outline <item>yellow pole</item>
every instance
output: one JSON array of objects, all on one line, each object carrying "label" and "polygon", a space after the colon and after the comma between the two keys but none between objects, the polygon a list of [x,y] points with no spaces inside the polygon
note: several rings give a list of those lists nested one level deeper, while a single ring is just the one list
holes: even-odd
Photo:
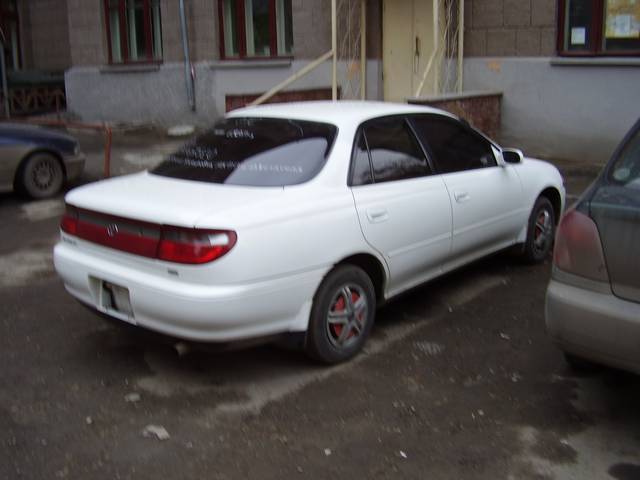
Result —
[{"label": "yellow pole", "polygon": [[331,0],[332,29],[332,51],[333,55],[332,68],[332,98],[335,102],[337,99],[337,9],[336,0]]},{"label": "yellow pole", "polygon": [[366,38],[366,0],[361,0],[361,53],[361,72],[360,79],[361,83],[360,88],[361,100],[366,100],[366,73],[367,61]]}]

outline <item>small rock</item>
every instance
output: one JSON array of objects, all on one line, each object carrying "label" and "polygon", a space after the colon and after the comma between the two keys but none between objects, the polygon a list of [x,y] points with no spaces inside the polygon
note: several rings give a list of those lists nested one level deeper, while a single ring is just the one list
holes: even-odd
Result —
[{"label": "small rock", "polygon": [[155,425],[147,425],[142,432],[143,437],[147,438],[154,437],[161,441],[168,440],[170,436],[167,430],[163,426]]},{"label": "small rock", "polygon": [[399,455],[404,459],[407,459],[407,454],[403,451],[399,451]]},{"label": "small rock", "polygon": [[85,421],[87,425],[91,425],[93,424],[93,420],[91,416],[87,416],[85,419]]},{"label": "small rock", "polygon": [[303,473],[303,471],[302,467],[298,466],[296,467],[298,468],[296,468],[299,473]]},{"label": "small rock", "polygon": [[509,335],[502,332],[500,332],[500,338],[504,339],[505,340],[509,340],[512,338]]},{"label": "small rock", "polygon": [[480,408],[477,412],[479,416],[484,416],[485,414],[483,410],[481,409]]},{"label": "small rock", "polygon": [[128,394],[124,396],[125,402],[131,403],[135,403],[140,401],[142,396],[138,393],[134,392]]},{"label": "small rock", "polygon": [[331,449],[327,448],[325,448],[324,451],[325,456],[330,456],[332,453]]}]

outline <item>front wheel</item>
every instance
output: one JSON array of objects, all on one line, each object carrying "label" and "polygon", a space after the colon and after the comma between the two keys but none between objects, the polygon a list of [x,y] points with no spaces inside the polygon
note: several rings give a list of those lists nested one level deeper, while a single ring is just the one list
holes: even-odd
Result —
[{"label": "front wheel", "polygon": [[59,160],[51,154],[42,152],[43,153],[36,153],[27,158],[21,168],[18,177],[18,187],[22,192],[35,199],[41,199],[53,196],[60,191],[64,183],[64,170]]},{"label": "front wheel", "polygon": [[539,263],[545,260],[550,253],[554,240],[556,224],[553,206],[548,198],[541,196],[537,200],[531,213],[528,224],[527,236],[524,247],[524,259],[529,263]]},{"label": "front wheel", "polygon": [[352,265],[341,265],[332,270],[325,278],[318,289],[314,298],[305,346],[307,352],[312,358],[328,364],[340,363],[354,356],[363,346],[372,328],[375,316],[376,302],[373,284],[368,275],[361,269]]}]

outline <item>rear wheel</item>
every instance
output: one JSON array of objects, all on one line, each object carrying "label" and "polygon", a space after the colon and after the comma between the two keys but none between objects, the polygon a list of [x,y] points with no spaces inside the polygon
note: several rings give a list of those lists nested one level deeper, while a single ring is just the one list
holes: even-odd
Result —
[{"label": "rear wheel", "polygon": [[50,197],[58,193],[62,188],[64,181],[64,173],[63,168],[59,160],[53,154],[41,152],[33,154],[26,159],[18,172],[17,185],[22,192],[35,199],[41,199]]},{"label": "rear wheel", "polygon": [[530,263],[539,263],[545,260],[550,253],[554,240],[556,224],[555,213],[552,205],[548,198],[541,196],[537,200],[529,218],[527,236],[524,247],[524,259]]},{"label": "rear wheel", "polygon": [[368,275],[360,268],[350,265],[341,265],[331,271],[323,281],[315,294],[306,341],[306,351],[314,359],[331,364],[342,362],[354,356],[363,346],[372,328],[375,316],[376,301],[373,284]]}]

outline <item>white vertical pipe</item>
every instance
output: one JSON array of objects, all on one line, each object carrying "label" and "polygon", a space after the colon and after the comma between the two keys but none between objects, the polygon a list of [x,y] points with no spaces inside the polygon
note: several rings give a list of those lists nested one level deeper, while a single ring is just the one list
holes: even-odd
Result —
[{"label": "white vertical pipe", "polygon": [[458,93],[462,93],[463,89],[464,73],[463,57],[464,47],[464,0],[459,0],[458,19],[458,64],[457,79]]},{"label": "white vertical pipe", "polygon": [[333,54],[332,65],[332,100],[337,100],[337,9],[336,0],[331,0],[332,33],[332,50]]},{"label": "white vertical pipe", "polygon": [[435,63],[434,72],[434,94],[438,94],[438,85],[440,72],[440,68],[439,64],[440,60],[438,57],[440,26],[439,15],[439,0],[433,0],[433,20],[434,42]]},{"label": "white vertical pipe", "polygon": [[360,79],[361,83],[360,87],[361,99],[366,101],[366,74],[367,60],[366,37],[367,33],[366,24],[366,0],[361,0],[361,21],[360,19],[361,27],[361,74]]}]

